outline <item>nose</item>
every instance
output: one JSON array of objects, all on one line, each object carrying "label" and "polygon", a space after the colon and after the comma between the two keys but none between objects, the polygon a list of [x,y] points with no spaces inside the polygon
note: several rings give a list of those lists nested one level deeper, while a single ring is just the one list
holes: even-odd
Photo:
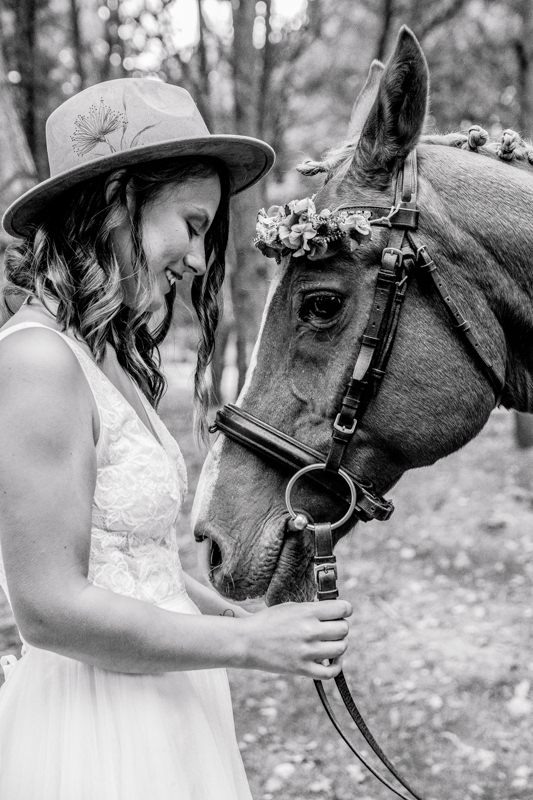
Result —
[{"label": "nose", "polygon": [[190,250],[184,258],[185,268],[196,276],[200,276],[206,273],[206,264],[203,240],[195,248]]}]

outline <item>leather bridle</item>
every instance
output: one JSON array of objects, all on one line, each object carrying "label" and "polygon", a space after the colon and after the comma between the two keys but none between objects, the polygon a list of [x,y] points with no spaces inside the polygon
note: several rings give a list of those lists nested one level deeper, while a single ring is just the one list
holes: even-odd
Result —
[{"label": "leather bridle", "polygon": [[[483,345],[464,316],[423,243],[418,240],[417,177],[416,151],[412,150],[406,159],[397,179],[394,205],[389,207],[344,204],[335,210],[371,211],[370,224],[390,229],[387,245],[382,251],[372,305],[353,371],[333,424],[330,446],[327,454],[322,454],[231,403],[217,413],[213,430],[219,430],[234,441],[282,467],[295,471],[287,487],[286,502],[290,517],[288,527],[292,530],[311,530],[314,536],[314,561],[318,600],[338,598],[336,561],[333,551],[333,530],[346,523],[353,514],[363,522],[371,519],[388,520],[394,509],[392,502],[375,494],[372,483],[356,475],[342,465],[345,454],[371,398],[377,393],[385,375],[394,344],[404,298],[413,277],[427,280],[448,310],[456,330],[491,384],[495,395],[495,405],[500,400],[504,385]],[[305,515],[294,510],[290,500],[295,482],[304,474],[348,504],[348,509],[342,518],[334,522],[311,523]],[[368,729],[355,704],[342,671],[335,679],[345,705],[365,739],[387,769],[414,798],[421,800],[386,756]],[[373,769],[348,740],[334,716],[321,681],[314,681],[322,702],[334,726],[353,752],[372,773],[399,797],[410,800]],[[339,489],[339,477],[344,480]]]}]

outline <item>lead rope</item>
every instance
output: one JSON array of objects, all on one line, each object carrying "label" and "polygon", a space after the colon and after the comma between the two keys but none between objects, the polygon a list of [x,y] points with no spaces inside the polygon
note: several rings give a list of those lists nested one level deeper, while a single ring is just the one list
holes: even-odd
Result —
[{"label": "lead rope", "polygon": [[[372,734],[353,699],[342,669],[334,679],[345,706],[361,734],[385,767],[410,794],[411,798],[396,788],[368,762],[350,741],[343,731],[328,700],[322,680],[314,680],[315,687],[327,715],[338,733],[361,763],[386,787],[402,800],[423,800],[421,796],[413,790],[409,784],[386,755]],[[314,524],[314,566],[318,601],[338,599],[336,558],[333,551],[332,524],[327,522]]]}]

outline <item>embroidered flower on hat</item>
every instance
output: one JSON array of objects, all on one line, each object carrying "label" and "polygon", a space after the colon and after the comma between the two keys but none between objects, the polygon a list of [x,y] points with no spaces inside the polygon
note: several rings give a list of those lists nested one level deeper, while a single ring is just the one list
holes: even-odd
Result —
[{"label": "embroidered flower on hat", "polygon": [[76,119],[74,125],[74,133],[71,137],[73,149],[80,156],[84,155],[92,150],[101,143],[106,143],[110,148],[111,152],[116,152],[116,148],[108,141],[107,136],[118,129],[123,125],[124,116],[121,112],[115,111],[109,106],[105,104],[102,97],[99,106],[92,105],[86,115],[80,114]]},{"label": "embroidered flower on hat", "polygon": [[[144,132],[155,127],[160,123],[149,124],[135,134],[128,145],[125,141],[125,135],[129,124],[125,102],[123,97],[123,112],[114,110],[101,99],[99,105],[91,105],[87,114],[79,114],[74,123],[74,132],[71,136],[72,146],[76,154],[81,157],[92,151],[96,147],[101,144],[107,145],[112,153],[134,147],[139,144],[139,139]],[[119,129],[123,130],[120,140],[115,146],[107,137]],[[93,155],[107,155],[107,153],[97,153]]]}]

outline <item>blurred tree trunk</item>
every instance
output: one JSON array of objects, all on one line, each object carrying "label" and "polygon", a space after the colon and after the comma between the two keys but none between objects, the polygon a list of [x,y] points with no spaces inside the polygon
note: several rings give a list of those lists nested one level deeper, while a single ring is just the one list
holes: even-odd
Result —
[{"label": "blurred tree trunk", "polygon": [[124,54],[124,43],[117,33],[121,23],[119,4],[110,2],[108,6],[110,13],[109,19],[105,26],[105,39],[109,48],[107,56],[102,62],[101,75],[101,81],[126,77],[127,75],[123,65]]},{"label": "blurred tree trunk", "polygon": [[83,57],[83,43],[81,35],[79,18],[80,14],[80,10],[78,6],[78,0],[70,0],[71,30],[72,45],[73,49],[76,71],[79,76],[80,82],[79,87],[80,91],[86,87],[86,78]]},{"label": "blurred tree trunk", "polygon": [[[248,343],[254,339],[259,327],[260,316],[266,295],[266,267],[261,263],[262,257],[252,243],[255,232],[255,212],[264,204],[265,181],[234,197],[232,202],[233,214],[233,231],[235,246],[235,265],[231,281],[235,323],[238,376],[238,392],[243,387],[248,362]],[[232,59],[234,90],[235,133],[250,136],[258,136],[258,84],[259,52],[253,45],[253,31],[256,15],[255,2],[243,0],[233,10],[234,39]]]},{"label": "blurred tree trunk", "polygon": [[207,54],[206,35],[206,24],[203,10],[202,3],[198,0],[199,36],[198,48],[199,66],[199,71],[201,83],[196,98],[197,104],[209,130],[213,132],[214,124],[210,94],[209,73],[209,66]]},{"label": "blurred tree trunk", "polygon": [[374,59],[381,61],[385,60],[388,40],[393,20],[394,12],[394,0],[383,0],[382,5],[382,10],[380,22],[380,30]]},{"label": "blurred tree trunk", "polygon": [[18,87],[20,99],[19,112],[26,139],[32,154],[40,179],[47,177],[47,167],[46,148],[38,130],[38,110],[41,100],[40,93],[41,83],[38,66],[36,41],[38,4],[37,0],[18,0],[14,3],[15,27],[15,35],[13,41],[13,49],[16,68],[22,77]]},{"label": "blurred tree trunk", "polygon": [[[35,166],[22,124],[17,111],[17,101],[14,93],[17,87],[10,83],[7,78],[5,62],[0,48],[0,152],[3,156],[0,160],[0,217],[13,201],[37,182],[37,176]],[[0,256],[3,257],[6,247],[13,240],[0,228]],[[5,320],[5,310],[0,303],[0,326]]]},{"label": "blurred tree trunk", "polygon": [[[0,162],[0,216],[16,198],[29,189],[37,182],[37,176],[36,169],[17,108],[18,104],[16,95],[17,87],[8,81],[4,59],[0,49],[0,151],[2,155]],[[2,252],[11,239],[0,229],[0,240]]]}]

